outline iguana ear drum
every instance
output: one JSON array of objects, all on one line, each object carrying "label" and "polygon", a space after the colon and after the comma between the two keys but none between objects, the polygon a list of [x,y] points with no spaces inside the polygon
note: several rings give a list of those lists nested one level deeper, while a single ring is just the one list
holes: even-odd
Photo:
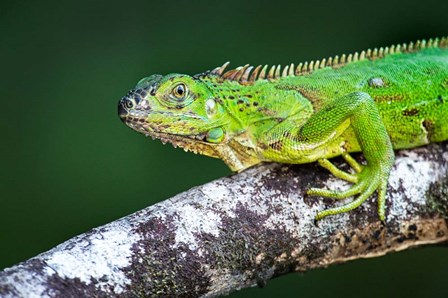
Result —
[{"label": "iguana ear drum", "polygon": [[222,128],[214,128],[210,130],[209,130],[206,137],[206,140],[211,143],[220,143],[224,138],[224,132]]}]

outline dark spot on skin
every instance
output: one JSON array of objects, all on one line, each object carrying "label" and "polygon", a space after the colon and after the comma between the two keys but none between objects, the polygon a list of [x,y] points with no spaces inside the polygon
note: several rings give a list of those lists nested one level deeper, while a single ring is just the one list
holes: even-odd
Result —
[{"label": "dark spot on skin", "polygon": [[402,112],[403,116],[413,116],[418,115],[419,112],[418,109],[414,108],[410,108],[412,109],[407,109]]},{"label": "dark spot on skin", "polygon": [[277,141],[273,143],[270,143],[269,146],[270,147],[274,150],[279,151],[281,151],[283,146],[283,142],[281,141]]},{"label": "dark spot on skin", "polygon": [[426,119],[424,121],[423,119],[422,125],[425,130],[427,133],[427,139],[431,141],[434,133],[434,125],[433,121]]},{"label": "dark spot on skin", "polygon": [[397,101],[401,101],[405,98],[403,96],[398,94],[397,95],[393,95],[393,94],[391,95],[378,95],[374,96],[374,97],[377,102],[381,102],[392,101],[390,102]]},{"label": "dark spot on skin", "polygon": [[234,99],[235,97],[231,95],[230,94],[229,99]]},{"label": "dark spot on skin", "polygon": [[244,111],[244,108],[240,108],[239,111],[242,112]]},{"label": "dark spot on skin", "polygon": [[258,106],[259,103],[257,102],[253,102],[253,106]]},{"label": "dark spot on skin", "polygon": [[437,99],[439,103],[443,103],[444,101],[442,95],[438,95]]},{"label": "dark spot on skin", "polygon": [[295,91],[299,93],[303,96],[310,100],[314,108],[318,110],[322,107],[324,101],[320,100],[322,99],[322,90],[319,89],[315,87],[308,86],[306,87],[302,86],[288,85],[284,85],[279,89]]},{"label": "dark spot on skin", "polygon": [[242,104],[245,102],[243,100],[239,99],[237,102],[237,104]]},{"label": "dark spot on skin", "polygon": [[258,144],[259,147],[264,150],[268,149],[268,146],[266,144],[262,143]]},{"label": "dark spot on skin", "polygon": [[271,110],[265,107],[260,107],[256,110],[259,112],[263,112],[262,113],[268,116],[274,116],[275,114],[276,113]]},{"label": "dark spot on skin", "polygon": [[246,103],[246,107],[250,107],[251,106],[250,103]]},{"label": "dark spot on skin", "polygon": [[249,94],[244,96],[247,96],[245,97],[252,98],[252,95]]},{"label": "dark spot on skin", "polygon": [[155,96],[156,92],[155,88],[152,88],[150,91],[150,95],[153,96]]}]

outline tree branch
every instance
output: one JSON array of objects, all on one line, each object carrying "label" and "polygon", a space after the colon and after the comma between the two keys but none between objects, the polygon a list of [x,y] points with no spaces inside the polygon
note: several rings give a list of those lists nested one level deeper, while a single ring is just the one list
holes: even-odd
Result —
[{"label": "tree branch", "polygon": [[192,189],[160,203],[74,238],[32,259],[0,272],[0,297],[68,297],[121,297],[152,296],[213,297],[258,284],[262,285],[270,278],[293,271],[304,271],[359,258],[373,257],[421,245],[448,242],[448,180],[448,142],[398,153],[389,183],[385,226],[378,220],[374,197],[352,212],[323,219],[317,226],[312,222],[317,211],[343,203],[311,197],[303,198],[305,190],[311,187],[341,188],[347,185],[313,164],[295,165],[264,164],[226,178],[220,179]]}]

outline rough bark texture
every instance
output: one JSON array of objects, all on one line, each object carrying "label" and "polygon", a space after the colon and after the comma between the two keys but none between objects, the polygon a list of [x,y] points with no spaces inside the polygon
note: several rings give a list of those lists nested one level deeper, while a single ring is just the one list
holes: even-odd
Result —
[{"label": "rough bark texture", "polygon": [[448,242],[448,179],[448,144],[444,143],[408,151],[402,151],[398,156],[390,178],[385,225],[378,221],[374,197],[353,212],[327,218],[315,225],[313,219],[317,211],[343,203],[303,196],[309,186],[340,188],[347,185],[313,164],[296,166],[273,164],[262,165],[232,176],[220,179],[192,189],[160,203],[74,238],[32,259],[0,272],[0,297],[132,297],[155,296],[210,297],[228,293],[243,288],[265,283],[270,278],[293,271],[303,271],[359,258],[372,257],[421,245]]}]

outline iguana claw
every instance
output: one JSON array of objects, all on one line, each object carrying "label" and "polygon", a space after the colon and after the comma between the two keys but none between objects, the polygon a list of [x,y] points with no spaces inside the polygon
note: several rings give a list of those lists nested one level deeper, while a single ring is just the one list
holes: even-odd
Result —
[{"label": "iguana claw", "polygon": [[331,172],[336,177],[355,184],[348,189],[343,191],[339,191],[316,188],[312,188],[307,191],[307,195],[320,196],[339,200],[346,199],[352,196],[358,195],[359,196],[349,203],[338,207],[327,209],[319,212],[314,219],[317,221],[327,216],[343,213],[357,208],[377,190],[378,192],[378,214],[381,221],[385,221],[385,197],[388,180],[388,170],[385,174],[381,169],[381,167],[363,166],[347,154],[344,154],[343,157],[354,169],[358,173],[354,174],[350,174],[339,169],[327,159],[323,159],[319,160],[319,164]]}]

